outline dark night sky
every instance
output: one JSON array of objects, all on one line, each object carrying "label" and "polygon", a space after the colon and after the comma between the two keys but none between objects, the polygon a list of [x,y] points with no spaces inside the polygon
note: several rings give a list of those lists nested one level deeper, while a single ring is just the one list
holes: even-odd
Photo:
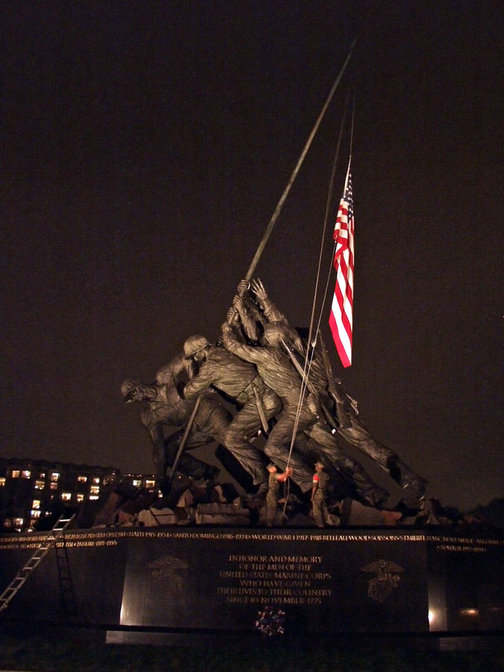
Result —
[{"label": "dark night sky", "polygon": [[[139,408],[123,406],[118,389],[125,376],[147,380],[178,351],[188,334],[197,332],[215,340],[237,283],[245,272],[354,37],[359,38],[351,65],[318,133],[256,271],[293,324],[308,324],[330,174],[348,86],[356,92],[353,166],[356,230],[354,365],[342,371],[334,351],[333,362],[374,435],[392,447],[431,482],[429,494],[463,510],[504,495],[503,395],[503,141],[504,9],[501,3],[469,0],[340,1],[188,0],[93,2],[3,1],[1,43],[3,168],[1,214],[2,304],[0,455],[118,466],[124,471],[152,471],[150,443],[139,421]],[[342,191],[348,144],[348,131],[338,166],[335,201]]]}]

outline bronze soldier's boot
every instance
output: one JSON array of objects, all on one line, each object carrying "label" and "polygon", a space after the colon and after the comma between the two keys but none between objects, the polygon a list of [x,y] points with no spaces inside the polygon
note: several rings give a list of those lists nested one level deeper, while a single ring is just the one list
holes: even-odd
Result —
[{"label": "bronze soldier's boot", "polygon": [[420,499],[424,496],[428,483],[428,481],[416,473],[396,456],[392,459],[388,458],[386,467],[390,474],[391,478],[397,482],[405,492],[408,498],[412,497]]}]

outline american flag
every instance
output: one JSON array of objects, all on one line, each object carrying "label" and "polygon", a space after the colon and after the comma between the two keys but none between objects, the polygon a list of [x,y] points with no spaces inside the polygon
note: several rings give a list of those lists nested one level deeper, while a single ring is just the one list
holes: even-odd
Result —
[{"label": "american flag", "polygon": [[329,323],[335,344],[343,366],[347,367],[351,365],[352,357],[353,294],[354,268],[354,227],[352,181],[349,162],[344,192],[340,202],[333,236],[335,247],[334,265],[337,272],[336,284],[333,298]]}]

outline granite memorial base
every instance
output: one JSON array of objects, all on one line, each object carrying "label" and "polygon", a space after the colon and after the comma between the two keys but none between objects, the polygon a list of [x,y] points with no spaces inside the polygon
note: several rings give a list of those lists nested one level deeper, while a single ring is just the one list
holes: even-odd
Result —
[{"label": "granite memorial base", "polygon": [[[53,548],[3,613],[13,618],[60,624],[74,619],[75,624],[105,629],[107,642],[158,643],[200,641],[211,638],[237,638],[281,635],[301,641],[331,641],[338,637],[421,638],[426,642],[472,641],[493,637],[499,642],[504,635],[504,539],[500,535],[457,533],[449,530],[345,529],[284,529],[205,527],[142,528],[123,528],[67,531],[64,541],[58,541],[59,555]],[[0,573],[2,590],[31,555],[44,536],[33,534],[0,537]],[[63,543],[71,579],[71,596],[62,590],[59,562]]]}]

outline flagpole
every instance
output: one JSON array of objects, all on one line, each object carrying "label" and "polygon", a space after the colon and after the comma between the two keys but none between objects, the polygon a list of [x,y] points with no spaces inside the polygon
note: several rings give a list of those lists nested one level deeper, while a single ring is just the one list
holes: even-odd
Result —
[{"label": "flagpole", "polygon": [[335,80],[312,130],[284,191],[278,202],[258,247],[245,277],[246,282],[250,281],[264,249],[278,218],[289,193],[308,151],[317,132],[321,122],[338,86],[349,62],[355,45],[355,39],[351,45],[349,52],[338,75]]}]

